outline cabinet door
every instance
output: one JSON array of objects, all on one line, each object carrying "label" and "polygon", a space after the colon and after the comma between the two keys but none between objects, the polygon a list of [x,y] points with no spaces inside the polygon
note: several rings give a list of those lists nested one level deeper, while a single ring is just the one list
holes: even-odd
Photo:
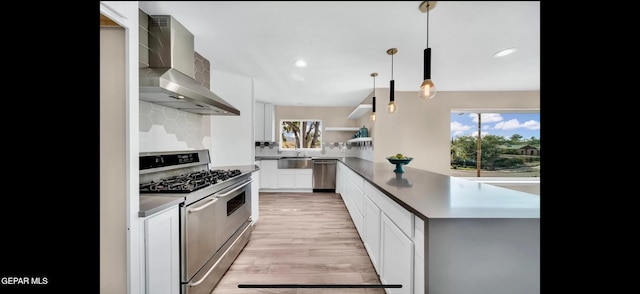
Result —
[{"label": "cabinet door", "polygon": [[[364,223],[363,215],[361,209],[363,198],[363,191],[359,189],[357,185],[353,183],[353,181],[349,178],[344,179],[345,189],[345,197],[344,201],[359,234],[362,239],[364,235],[363,228],[363,221]],[[360,205],[357,203],[360,202]]]},{"label": "cabinet door", "polygon": [[272,104],[265,104],[264,107],[264,141],[275,142],[276,123],[275,122],[275,106]]},{"label": "cabinet door", "polygon": [[277,171],[278,173],[277,164],[277,160],[262,160],[261,165],[260,182],[261,188],[270,189],[274,189],[278,187],[278,178]]},{"label": "cabinet door", "polygon": [[255,141],[261,141],[259,142],[265,141],[265,127],[264,123],[265,105],[264,103],[257,102],[255,103],[254,116],[254,137]]},{"label": "cabinet door", "polygon": [[280,189],[292,189],[296,187],[295,184],[295,171],[292,169],[278,169],[277,172],[277,188]]},{"label": "cabinet door", "polygon": [[380,259],[380,233],[381,211],[365,194],[364,221],[364,245],[367,251],[377,273],[380,273],[379,259]]},{"label": "cabinet door", "polygon": [[297,169],[295,172],[295,187],[299,189],[312,189],[313,187],[313,180],[312,169]]},{"label": "cabinet door", "polygon": [[146,271],[145,284],[148,293],[159,294],[176,294],[180,293],[180,285],[179,242],[179,218],[178,205],[152,216],[145,220],[145,265]]},{"label": "cabinet door", "polygon": [[[254,172],[250,175],[253,181],[251,184],[251,212],[252,222],[254,225],[257,221],[259,216],[259,197],[260,177],[259,172]],[[259,168],[258,162],[260,161],[256,161],[256,166],[257,164]]]},{"label": "cabinet door", "polygon": [[388,288],[389,293],[396,294],[404,293],[409,294],[413,292],[414,246],[412,240],[408,237],[383,213],[381,213],[381,270],[380,280],[385,284],[401,284],[403,288]]},{"label": "cabinet door", "polygon": [[336,187],[335,192],[339,194],[342,194],[342,180],[343,174],[342,176],[343,170],[344,168],[342,163],[339,160],[336,167]]}]

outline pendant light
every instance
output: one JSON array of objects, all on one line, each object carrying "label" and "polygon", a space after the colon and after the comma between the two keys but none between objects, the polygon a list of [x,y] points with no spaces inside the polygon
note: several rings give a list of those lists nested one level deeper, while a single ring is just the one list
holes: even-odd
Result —
[{"label": "pendant light", "polygon": [[419,91],[419,97],[426,99],[430,99],[434,97],[437,91],[435,86],[431,78],[430,72],[431,64],[431,48],[429,48],[428,38],[429,36],[429,11],[435,7],[435,3],[430,3],[430,1],[423,1],[419,7],[420,11],[427,14],[426,20],[427,28],[426,41],[427,39],[426,48],[424,51],[424,71],[423,78],[424,80],[421,85]]},{"label": "pendant light", "polygon": [[370,115],[370,119],[371,121],[375,121],[376,119],[376,108],[375,85],[375,77],[378,76],[378,73],[376,72],[372,73],[371,72],[370,76],[373,77],[373,91],[372,112]]},{"label": "pendant light", "polygon": [[387,108],[388,112],[392,114],[396,112],[397,110],[397,106],[395,102],[394,95],[394,90],[393,69],[393,56],[398,52],[397,48],[391,48],[387,50],[387,54],[391,55],[391,70],[390,91],[390,100]]}]

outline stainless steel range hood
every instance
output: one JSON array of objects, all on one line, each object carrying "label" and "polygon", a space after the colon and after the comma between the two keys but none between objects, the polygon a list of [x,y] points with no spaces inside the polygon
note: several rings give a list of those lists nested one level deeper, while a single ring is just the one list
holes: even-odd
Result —
[{"label": "stainless steel range hood", "polygon": [[195,63],[194,36],[172,16],[164,15],[158,15],[148,17],[148,27],[149,67],[139,69],[139,99],[145,101],[193,113],[217,115],[240,115],[240,111],[204,86],[195,80]]}]

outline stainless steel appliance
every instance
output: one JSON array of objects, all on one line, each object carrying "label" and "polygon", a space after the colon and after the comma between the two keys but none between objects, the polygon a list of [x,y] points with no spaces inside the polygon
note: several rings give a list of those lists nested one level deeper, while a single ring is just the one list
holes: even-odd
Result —
[{"label": "stainless steel appliance", "polygon": [[313,159],[313,177],[312,182],[313,188],[313,192],[335,192],[336,182],[336,167],[337,163],[336,160],[328,159]]},{"label": "stainless steel appliance", "polygon": [[[139,99],[169,107],[200,114],[221,115],[240,115],[240,111],[208,88],[195,81],[195,66],[194,35],[174,18],[168,15],[157,15],[149,16],[141,10],[140,17],[140,38],[141,48],[148,46],[149,50],[140,50],[141,57],[148,56],[148,67],[140,67],[139,72]],[[148,24],[148,34],[142,34],[146,26]]]},{"label": "stainless steel appliance", "polygon": [[153,152],[140,154],[140,194],[145,196],[172,197],[184,197],[184,202],[180,207],[180,273],[181,293],[188,294],[210,293],[232,263],[247,243],[251,234],[251,183],[250,172],[245,173],[236,169],[223,170],[209,169],[210,159],[208,150],[195,150],[191,151]]}]

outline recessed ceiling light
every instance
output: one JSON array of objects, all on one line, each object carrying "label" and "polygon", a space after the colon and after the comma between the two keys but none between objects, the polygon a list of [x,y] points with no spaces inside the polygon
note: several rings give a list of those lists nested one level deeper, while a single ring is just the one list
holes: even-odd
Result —
[{"label": "recessed ceiling light", "polygon": [[511,47],[513,48],[509,48],[502,50],[499,51],[494,54],[494,57],[501,57],[509,55],[517,51],[517,48]]},{"label": "recessed ceiling light", "polygon": [[301,60],[299,60],[295,62],[295,65],[298,67],[306,67],[306,65],[307,65],[305,61]]}]

